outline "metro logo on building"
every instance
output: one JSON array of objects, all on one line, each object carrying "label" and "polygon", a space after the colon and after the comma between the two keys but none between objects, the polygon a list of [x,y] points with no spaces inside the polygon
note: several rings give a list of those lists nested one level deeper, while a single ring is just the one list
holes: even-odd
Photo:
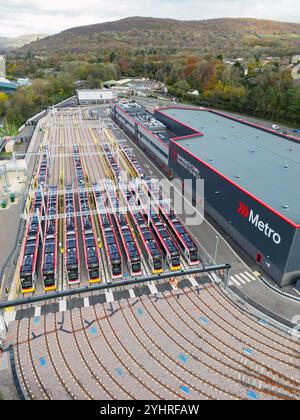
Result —
[{"label": "metro logo on building", "polygon": [[278,245],[281,243],[281,237],[275,230],[271,228],[269,224],[265,222],[260,219],[260,216],[257,212],[256,215],[252,209],[251,209],[241,201],[237,210],[237,211],[243,218],[248,220],[250,224],[251,224],[256,227],[259,231],[263,232],[268,238],[272,239],[275,244]]},{"label": "metro logo on building", "polygon": [[250,214],[248,206],[247,206],[242,202],[240,200],[240,206],[237,211],[240,214],[245,218],[248,218],[249,214]]}]

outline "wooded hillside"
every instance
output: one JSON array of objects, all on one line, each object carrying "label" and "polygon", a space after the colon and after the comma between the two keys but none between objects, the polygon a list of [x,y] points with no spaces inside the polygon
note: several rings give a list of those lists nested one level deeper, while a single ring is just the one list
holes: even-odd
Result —
[{"label": "wooded hillside", "polygon": [[195,21],[182,21],[167,19],[133,17],[117,21],[69,29],[58,34],[22,47],[19,52],[23,54],[30,53],[41,56],[46,56],[63,53],[90,53],[97,54],[104,51],[115,50],[130,50],[145,49],[147,53],[152,50],[161,50],[176,49],[177,51],[189,49],[199,53],[221,52],[236,57],[241,55],[250,57],[257,53],[267,53],[273,55],[293,54],[299,52],[300,46],[300,24],[251,19],[219,19]]}]

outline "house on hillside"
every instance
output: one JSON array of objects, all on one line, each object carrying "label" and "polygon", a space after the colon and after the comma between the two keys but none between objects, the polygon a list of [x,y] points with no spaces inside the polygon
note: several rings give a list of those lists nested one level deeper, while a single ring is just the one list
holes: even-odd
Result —
[{"label": "house on hillside", "polygon": [[292,57],[292,64],[296,64],[295,65],[300,63],[300,55],[296,55]]},{"label": "house on hillside", "polygon": [[116,81],[117,80],[110,80],[103,83],[103,87],[109,89],[113,87],[120,87],[125,86],[133,80],[133,79],[129,78],[131,79],[127,78],[129,79],[124,79]]},{"label": "house on hillside", "polygon": [[0,77],[1,77],[5,78],[6,76],[6,60],[4,56],[0,55]]},{"label": "house on hillside", "polygon": [[26,87],[30,86],[31,83],[29,78],[18,78],[16,83],[17,83],[18,86],[22,87]]},{"label": "house on hillside", "polygon": [[200,94],[198,90],[192,90],[194,89],[190,90],[187,92],[189,95],[197,96],[200,96]]},{"label": "house on hillside", "polygon": [[233,59],[223,59],[223,63],[227,65],[231,65],[232,66],[236,64],[236,63],[240,63],[241,64],[245,62],[244,58],[237,58]]}]

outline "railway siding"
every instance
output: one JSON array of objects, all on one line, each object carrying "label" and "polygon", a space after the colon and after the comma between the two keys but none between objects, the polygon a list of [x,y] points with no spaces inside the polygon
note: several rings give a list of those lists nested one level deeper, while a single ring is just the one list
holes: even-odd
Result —
[{"label": "railway siding", "polygon": [[[240,308],[208,275],[179,278],[177,284],[167,281],[120,289],[103,293],[92,293],[88,296],[48,303],[39,307],[23,307],[12,315],[13,321],[9,327],[10,342],[14,349],[16,369],[24,394],[29,399],[110,400],[120,399],[173,400],[204,399],[246,399],[254,395],[258,399],[300,399],[300,345],[270,323],[262,325],[249,308]],[[98,256],[98,276],[93,276],[96,281],[110,282],[114,280],[110,267],[111,261],[107,256],[109,246],[103,232],[105,227],[99,213],[113,208],[117,199],[126,204],[128,198],[119,185],[120,170],[127,170],[132,178],[143,179],[146,175],[125,144],[121,147],[110,132],[105,134],[95,127],[95,123],[84,120],[80,109],[58,111],[52,115],[45,140],[52,156],[49,168],[49,183],[62,192],[68,184],[70,190],[75,188],[73,209],[80,208],[81,216],[78,222],[79,273],[81,285],[87,285],[92,279],[89,264],[89,247],[85,241],[91,229],[95,251]],[[183,268],[199,263],[196,254],[188,253],[193,247],[192,237],[190,250],[178,242],[183,241],[174,232],[173,215],[161,207],[158,219],[165,222],[167,231],[180,250],[180,262]],[[141,258],[141,269],[144,276],[153,272],[147,249],[141,246],[143,235],[138,221],[139,215],[130,211],[125,216],[126,228],[131,230],[131,238],[142,236],[135,244]],[[122,219],[116,220],[117,214],[113,210],[114,216],[110,217],[110,229],[115,232],[114,239],[121,255],[123,275],[128,275],[125,239],[120,233]],[[95,182],[103,189],[106,176],[115,181],[116,192],[111,193],[108,206],[101,205],[105,195],[95,195]],[[68,288],[65,263],[66,254],[65,250],[58,257],[59,289]],[[65,246],[65,220],[61,219],[57,228],[59,247]],[[154,241],[155,227],[149,228],[146,217],[141,215],[140,221]],[[65,193],[59,193],[59,214],[65,213]],[[144,181],[142,205],[147,206],[148,183]],[[36,293],[42,292],[41,279],[38,275]],[[165,259],[163,269],[168,269]],[[38,266],[42,258],[37,258]]]}]

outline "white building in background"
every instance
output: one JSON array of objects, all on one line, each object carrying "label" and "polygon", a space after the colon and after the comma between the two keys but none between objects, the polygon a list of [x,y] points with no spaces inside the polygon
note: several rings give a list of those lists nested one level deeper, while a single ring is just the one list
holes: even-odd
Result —
[{"label": "white building in background", "polygon": [[6,61],[5,57],[0,55],[0,77],[5,78],[6,78]]},{"label": "white building in background", "polygon": [[187,92],[189,93],[188,94],[195,96],[200,96],[200,94],[198,90],[191,90]]},{"label": "white building in background", "polygon": [[298,81],[299,79],[300,81],[300,64],[299,64],[295,66],[294,66],[292,70],[292,75],[293,79]]},{"label": "white building in background", "polygon": [[31,82],[30,82],[29,78],[18,78],[17,81],[18,86],[26,87],[30,86]]},{"label": "white building in background", "polygon": [[110,89],[87,89],[85,90],[77,90],[77,93],[78,101],[80,105],[89,104],[96,104],[107,103],[111,102],[117,98],[117,92],[114,91]]},{"label": "white building in background", "polygon": [[300,62],[300,55],[296,55],[292,57],[292,64],[299,64]]},{"label": "white building in background", "polygon": [[3,348],[3,340],[5,340],[6,336],[6,327],[3,315],[0,312],[0,350],[4,349]]}]

